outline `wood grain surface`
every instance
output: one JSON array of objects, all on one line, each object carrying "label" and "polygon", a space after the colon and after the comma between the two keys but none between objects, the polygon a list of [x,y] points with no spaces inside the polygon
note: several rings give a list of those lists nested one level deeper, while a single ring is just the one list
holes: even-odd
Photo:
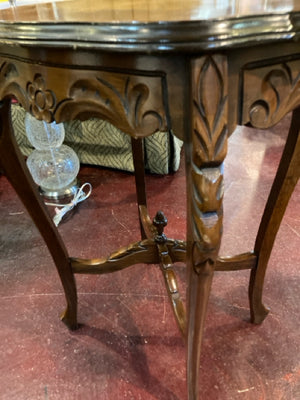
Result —
[{"label": "wood grain surface", "polygon": [[94,22],[125,22],[134,21],[145,22],[202,20],[206,19],[239,17],[238,16],[288,12],[300,10],[300,0],[254,0],[250,1],[234,0],[115,0],[87,0],[83,2],[80,0],[34,1],[26,0],[15,0],[15,7],[10,6],[10,1],[0,2],[0,19],[8,21],[32,21],[43,22],[47,21]]}]

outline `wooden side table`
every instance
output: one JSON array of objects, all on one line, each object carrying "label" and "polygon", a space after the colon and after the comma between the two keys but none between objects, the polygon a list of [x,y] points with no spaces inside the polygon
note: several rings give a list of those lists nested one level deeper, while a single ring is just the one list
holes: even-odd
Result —
[{"label": "wooden side table", "polygon": [[[214,1],[204,6],[196,0],[174,1],[119,1],[116,9],[110,1],[86,1],[84,10],[81,1],[68,0],[0,10],[0,94],[1,100],[0,165],[25,205],[44,239],[54,260],[65,292],[68,307],[61,318],[71,330],[77,328],[77,297],[75,279],[77,273],[101,274],[120,270],[136,263],[156,263],[160,265],[177,322],[187,346],[188,399],[198,399],[197,379],[205,316],[214,271],[250,269],[249,297],[252,323],[261,323],[269,311],[262,303],[263,282],[272,247],[286,207],[300,174],[299,108],[300,104],[300,47],[299,43],[300,1],[289,1],[285,8],[275,1],[253,2],[252,6],[242,6],[237,2],[226,1],[217,7]],[[107,120],[131,136],[135,160],[137,194],[141,227],[141,239],[105,258],[83,260],[70,257],[37,191],[15,142],[10,119],[10,101],[12,97],[37,118],[50,122],[97,117]],[[227,149],[227,140],[237,124],[249,124],[258,128],[269,128],[294,109],[292,122],[282,159],[262,219],[253,251],[231,257],[218,257],[222,231],[223,164]],[[159,211],[152,222],[148,214],[144,184],[142,139],[158,130],[171,130],[185,142],[187,190],[187,242],[168,239],[163,231],[167,219]],[[183,260],[187,262],[188,282],[186,312],[178,290],[172,263]]]}]

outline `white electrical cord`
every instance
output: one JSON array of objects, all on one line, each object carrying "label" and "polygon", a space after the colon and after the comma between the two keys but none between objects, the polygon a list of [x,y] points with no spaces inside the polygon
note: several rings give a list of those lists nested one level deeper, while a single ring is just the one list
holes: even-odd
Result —
[{"label": "white electrical cord", "polygon": [[[87,199],[90,195],[92,191],[92,185],[89,183],[85,183],[78,189],[74,196],[72,201],[70,203],[63,205],[52,203],[45,203],[46,205],[51,206],[56,206],[55,211],[56,215],[53,218],[53,222],[54,222],[56,226],[58,226],[64,216],[65,215],[70,211],[79,203]],[[89,189],[87,193],[83,191],[85,187],[89,187]],[[59,207],[63,207],[61,209],[57,208]]]}]

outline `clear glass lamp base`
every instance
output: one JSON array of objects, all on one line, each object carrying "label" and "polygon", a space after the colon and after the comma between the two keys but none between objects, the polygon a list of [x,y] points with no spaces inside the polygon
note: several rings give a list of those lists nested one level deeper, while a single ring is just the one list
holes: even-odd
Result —
[{"label": "clear glass lamp base", "polygon": [[63,203],[61,204],[65,204],[72,200],[72,199],[76,193],[79,188],[79,183],[77,179],[73,180],[68,186],[57,190],[46,188],[39,186],[39,191],[42,196],[45,200],[49,200],[58,204]]}]

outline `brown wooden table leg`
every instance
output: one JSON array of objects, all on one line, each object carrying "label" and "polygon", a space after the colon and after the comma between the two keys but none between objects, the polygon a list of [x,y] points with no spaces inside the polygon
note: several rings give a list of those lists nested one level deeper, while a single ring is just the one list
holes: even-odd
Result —
[{"label": "brown wooden table leg", "polygon": [[198,380],[201,345],[203,334],[205,318],[212,280],[221,239],[222,227],[223,170],[222,164],[227,150],[227,67],[226,58],[222,56],[206,56],[193,60],[191,66],[191,140],[186,146],[188,207],[187,261],[188,275],[187,302],[187,366],[188,400],[198,400]]},{"label": "brown wooden table leg", "polygon": [[59,235],[57,230],[50,217],[27,168],[24,158],[19,149],[15,139],[11,123],[10,112],[10,100],[5,100],[0,105],[0,166],[20,198],[41,234],[52,256],[57,268],[63,287],[67,302],[67,308],[61,318],[70,329],[75,329],[77,326],[77,295],[75,281],[66,249]]},{"label": "brown wooden table leg", "polygon": [[288,137],[278,169],[264,212],[257,236],[254,249],[258,259],[256,268],[252,269],[249,288],[249,294],[251,314],[251,319],[253,323],[261,323],[267,315],[269,310],[262,304],[262,294],[265,275],[268,262],[276,236],[291,195],[298,180],[300,175],[300,137],[299,133],[300,125],[300,107],[293,112],[291,124]]},{"label": "brown wooden table leg", "polygon": [[[139,210],[140,215],[140,206],[147,208],[147,203],[145,182],[145,178],[144,155],[144,140],[140,138],[131,138],[132,151],[133,157],[134,169],[135,179],[136,193],[138,206]],[[145,240],[147,236],[144,229],[140,218],[140,224],[141,238]]]}]

